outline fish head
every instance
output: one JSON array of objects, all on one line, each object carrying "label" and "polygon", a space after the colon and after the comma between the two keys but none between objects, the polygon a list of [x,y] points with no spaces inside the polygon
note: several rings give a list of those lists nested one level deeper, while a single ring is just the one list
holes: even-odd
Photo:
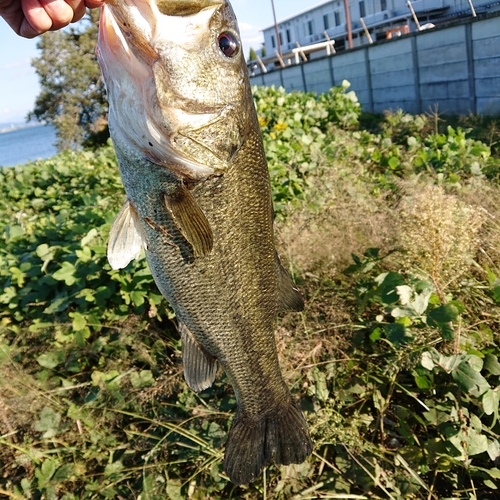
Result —
[{"label": "fish head", "polygon": [[143,156],[161,166],[169,168],[177,177],[189,180],[200,180],[225,171],[248,135],[249,119],[254,111],[236,16],[227,0],[109,0],[102,9],[97,53],[106,85],[110,109],[109,118],[111,134],[114,141],[138,149]]}]

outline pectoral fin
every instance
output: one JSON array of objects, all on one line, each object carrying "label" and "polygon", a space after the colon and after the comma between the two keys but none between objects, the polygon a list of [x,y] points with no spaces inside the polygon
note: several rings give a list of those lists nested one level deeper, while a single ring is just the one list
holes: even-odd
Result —
[{"label": "pectoral fin", "polygon": [[111,228],[109,238],[107,252],[108,260],[112,269],[120,269],[124,268],[134,259],[139,257],[142,247],[145,246],[145,241],[136,211],[131,202],[127,200],[117,216]]},{"label": "pectoral fin", "polygon": [[213,245],[213,234],[209,223],[204,214],[187,188],[181,185],[175,193],[164,196],[165,205],[173,219],[176,226],[187,241],[192,246],[196,256],[204,256],[211,252]]},{"label": "pectoral fin", "polygon": [[296,287],[292,279],[286,269],[281,264],[278,256],[276,256],[280,275],[279,280],[278,287],[280,307],[280,311],[302,311],[304,308],[304,300],[300,292]]},{"label": "pectoral fin", "polygon": [[192,390],[196,392],[200,392],[210,387],[215,379],[217,368],[217,360],[211,356],[201,347],[185,324],[179,322],[179,331],[181,335],[182,343],[182,349],[184,372],[184,376],[187,383]]}]

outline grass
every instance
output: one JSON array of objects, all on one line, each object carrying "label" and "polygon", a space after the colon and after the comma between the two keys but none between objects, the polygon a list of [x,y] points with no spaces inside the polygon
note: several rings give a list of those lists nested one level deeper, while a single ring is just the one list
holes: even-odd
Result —
[{"label": "grass", "polygon": [[336,498],[497,499],[500,474],[500,425],[498,421],[500,382],[500,197],[496,123],[472,116],[443,123],[437,116],[413,116],[400,113],[375,117],[362,116],[354,98],[344,87],[325,97],[260,88],[255,94],[272,176],[279,252],[306,297],[306,310],[278,318],[275,335],[284,376],[294,395],[300,397],[315,445],[313,454],[304,464],[269,468],[249,487],[234,487],[222,471],[223,447],[235,408],[234,396],[222,372],[211,389],[197,395],[187,388],[182,378],[181,347],[171,311],[158,295],[143,260],[118,273],[106,264],[105,245],[110,223],[123,197],[112,150],[63,154],[49,160],[1,172],[2,188],[0,259],[3,289],[0,299],[0,494],[9,498],[84,499],[120,498],[163,499],[283,499]]}]

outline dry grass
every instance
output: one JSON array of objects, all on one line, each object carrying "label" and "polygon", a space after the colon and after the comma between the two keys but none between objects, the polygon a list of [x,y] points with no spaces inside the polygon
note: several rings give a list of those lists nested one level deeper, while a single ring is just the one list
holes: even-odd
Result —
[{"label": "dry grass", "polygon": [[454,284],[470,269],[472,260],[475,256],[480,242],[479,233],[485,221],[485,216],[480,206],[469,204],[461,200],[457,195],[447,194],[442,187],[435,185],[420,185],[411,181],[403,186],[403,196],[399,205],[399,231],[400,245],[405,254],[403,260],[404,267],[410,270],[416,271],[431,279],[439,295],[443,299],[447,289]]},{"label": "dry grass", "polygon": [[[385,195],[374,194],[373,185],[364,178],[363,165],[352,164],[348,166],[334,162],[321,170],[311,182],[309,197],[301,208],[292,209],[286,221],[278,226],[278,241],[281,255],[303,274],[333,278],[352,263],[351,253],[361,254],[369,247],[377,247],[385,250],[393,245],[396,233],[392,214]],[[323,200],[321,204],[316,207],[316,200]]]}]

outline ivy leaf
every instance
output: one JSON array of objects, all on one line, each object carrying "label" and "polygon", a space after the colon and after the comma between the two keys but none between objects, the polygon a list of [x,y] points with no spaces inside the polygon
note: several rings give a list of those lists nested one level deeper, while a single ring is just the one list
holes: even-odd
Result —
[{"label": "ivy leaf", "polygon": [[74,313],[70,313],[70,317],[73,317],[72,327],[74,331],[80,331],[84,329],[87,325],[87,321],[85,317],[81,314],[76,312]]},{"label": "ivy leaf", "polygon": [[67,286],[73,285],[76,281],[75,272],[76,274],[76,269],[74,265],[69,262],[65,261],[61,263],[61,267],[58,271],[54,272],[52,276],[55,280],[60,281],[64,281]]},{"label": "ivy leaf", "polygon": [[82,248],[84,247],[97,236],[98,236],[98,232],[96,228],[93,228],[88,232],[86,236],[82,238],[81,243]]}]

